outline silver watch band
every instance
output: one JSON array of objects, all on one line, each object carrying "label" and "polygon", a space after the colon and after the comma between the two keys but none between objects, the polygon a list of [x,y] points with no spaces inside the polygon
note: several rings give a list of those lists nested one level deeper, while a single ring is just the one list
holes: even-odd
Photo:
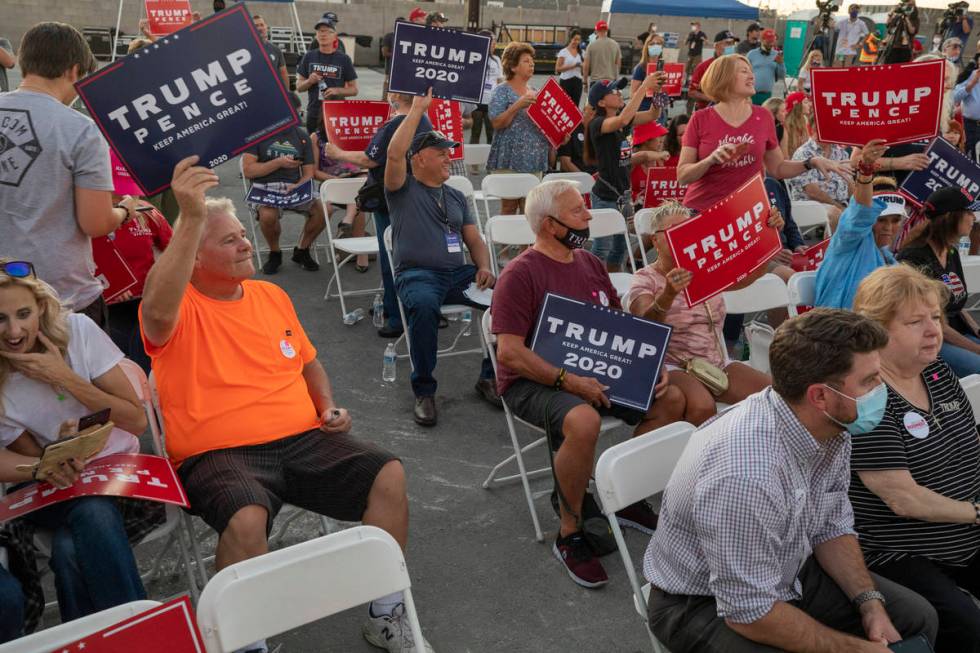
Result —
[{"label": "silver watch band", "polygon": [[865,603],[872,600],[879,600],[884,605],[888,605],[884,596],[879,590],[868,590],[859,594],[852,599],[852,603],[855,609],[859,609]]}]

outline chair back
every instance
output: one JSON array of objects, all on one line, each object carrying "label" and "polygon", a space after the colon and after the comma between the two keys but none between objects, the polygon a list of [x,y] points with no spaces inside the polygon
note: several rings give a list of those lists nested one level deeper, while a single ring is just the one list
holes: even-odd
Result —
[{"label": "chair back", "polygon": [[828,217],[826,205],[820,202],[811,200],[805,200],[803,201],[795,201],[791,203],[792,218],[801,231],[810,229],[819,226],[823,226],[827,224]]},{"label": "chair back", "polygon": [[474,187],[468,178],[460,175],[452,175],[446,180],[445,184],[459,191],[465,195],[468,200],[472,200],[474,193]]},{"label": "chair back", "polygon": [[198,622],[209,653],[228,653],[255,641],[287,631],[398,591],[404,591],[406,612],[417,642],[421,642],[421,634],[410,591],[411,583],[402,551],[391,535],[374,526],[357,526],[233,564],[223,569],[212,578],[203,591],[197,609]]},{"label": "chair back", "polygon": [[605,208],[601,209],[590,209],[592,219],[589,224],[590,239],[612,236],[622,236],[625,240],[631,271],[636,273],[636,266],[629,237],[626,221],[623,215],[616,209]]},{"label": "chair back", "polygon": [[980,374],[973,374],[960,379],[960,383],[970,402],[976,422],[980,424]]},{"label": "chair back", "polygon": [[534,243],[536,237],[524,215],[498,215],[490,217],[485,226],[485,236],[490,254],[492,270],[496,276],[500,273],[500,267],[497,256],[498,250],[497,246],[528,246]]},{"label": "chair back", "polygon": [[[368,177],[359,177],[355,178],[329,179],[321,182],[320,189],[320,197],[324,205],[332,204],[343,205],[347,205],[355,203],[357,195],[360,189],[366,181]],[[325,206],[325,215],[329,216],[328,206]]]},{"label": "chair back", "polygon": [[789,297],[788,309],[790,316],[795,317],[798,313],[797,307],[801,305],[804,306],[812,306],[815,302],[815,291],[816,271],[805,271],[793,274],[787,282],[787,290]]},{"label": "chair back", "polygon": [[[643,246],[643,241],[639,227],[644,224],[649,225],[653,211],[653,208],[643,208],[636,212],[634,216],[634,229],[640,244],[640,252],[644,267],[650,264],[647,254],[647,248]],[[652,229],[647,229],[645,233],[650,233]]]},{"label": "chair back", "polygon": [[595,184],[595,178],[591,175],[585,172],[557,172],[547,174],[542,178],[542,182],[563,180],[577,182],[579,192],[583,195],[590,194]]},{"label": "chair back", "polygon": [[33,633],[0,645],[0,653],[37,653],[41,651],[61,651],[63,647],[143,612],[162,605],[159,601],[141,600],[123,604]]},{"label": "chair back", "polygon": [[789,297],[786,285],[781,278],[768,272],[744,289],[724,292],[723,296],[727,313],[732,314],[742,314],[759,312],[776,308],[785,308],[789,303]]},{"label": "chair back", "polygon": [[964,275],[963,282],[968,292],[976,292],[980,291],[980,256],[962,256],[961,261]]},{"label": "chair back", "polygon": [[491,146],[490,144],[470,144],[466,143],[463,149],[463,153],[464,157],[463,161],[465,165],[485,166],[489,157]]},{"label": "chair back", "polygon": [[527,173],[499,173],[486,175],[481,184],[481,190],[487,195],[498,198],[512,200],[525,198],[530,190],[539,184],[540,180],[534,175]]}]

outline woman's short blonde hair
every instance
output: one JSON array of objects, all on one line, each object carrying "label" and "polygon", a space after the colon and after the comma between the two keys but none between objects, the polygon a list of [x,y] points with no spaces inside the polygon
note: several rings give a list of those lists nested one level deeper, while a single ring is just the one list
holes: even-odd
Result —
[{"label": "woman's short blonde hair", "polygon": [[701,91],[715,102],[722,102],[731,99],[732,91],[736,78],[736,69],[739,63],[743,62],[751,68],[751,64],[745,55],[735,54],[719,56],[710,64],[701,81]]},{"label": "woman's short blonde hair", "polygon": [[521,57],[525,54],[529,54],[533,59],[535,55],[535,51],[533,47],[527,43],[514,41],[507,45],[501,56],[501,66],[506,80],[511,80],[514,76],[514,70],[520,62]]},{"label": "woman's short blonde hair", "polygon": [[654,208],[647,211],[643,211],[638,214],[635,219],[635,228],[638,235],[651,235],[655,232],[663,228],[668,217],[679,214],[688,219],[691,215],[691,211],[676,200],[669,200]]},{"label": "woman's short blonde hair", "polygon": [[929,277],[910,265],[902,264],[876,268],[859,285],[853,301],[853,311],[877,322],[887,329],[900,309],[917,302],[936,303],[943,313],[950,293],[942,282]]}]

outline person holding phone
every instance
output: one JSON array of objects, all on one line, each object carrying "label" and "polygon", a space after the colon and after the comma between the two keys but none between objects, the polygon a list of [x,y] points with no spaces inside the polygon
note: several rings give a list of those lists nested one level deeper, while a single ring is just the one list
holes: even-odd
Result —
[{"label": "person holding phone", "polygon": [[[661,34],[653,33],[647,38],[642,50],[640,62],[634,67],[630,84],[630,90],[631,96],[637,94],[640,85],[648,75],[647,71],[650,63],[654,65],[658,74],[664,70],[663,52],[665,41]],[[667,109],[670,105],[670,99],[664,91],[659,90],[649,96],[643,95],[639,109],[641,112],[649,109],[652,104],[656,104],[661,110],[657,121],[662,125],[667,126]]]}]

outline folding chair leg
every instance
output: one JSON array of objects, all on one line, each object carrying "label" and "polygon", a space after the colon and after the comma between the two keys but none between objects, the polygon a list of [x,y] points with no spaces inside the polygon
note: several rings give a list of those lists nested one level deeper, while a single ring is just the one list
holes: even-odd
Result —
[{"label": "folding chair leg", "polygon": [[198,587],[192,568],[189,554],[182,537],[179,528],[174,531],[173,535],[176,535],[176,539],[181,559],[188,582],[188,586],[191,596],[192,602],[196,605],[199,598],[201,588]]},{"label": "folding chair leg", "polygon": [[334,531],[329,520],[326,516],[320,515],[321,535],[327,535]]},{"label": "folding chair leg", "polygon": [[[535,531],[535,537],[538,542],[543,542],[543,535],[534,503],[522,454],[522,449],[517,439],[516,435],[515,424],[508,410],[505,415],[514,451],[513,457],[516,461],[519,469],[519,474],[527,503]],[[483,488],[488,489],[498,468],[505,464],[501,462],[491,473],[491,474],[484,483]]]},{"label": "folding chair leg", "polygon": [[200,582],[198,587],[203,588],[209,581],[205,567],[205,563],[201,555],[199,544],[195,535],[191,516],[186,513],[182,513],[182,527],[190,543],[190,549]]}]

